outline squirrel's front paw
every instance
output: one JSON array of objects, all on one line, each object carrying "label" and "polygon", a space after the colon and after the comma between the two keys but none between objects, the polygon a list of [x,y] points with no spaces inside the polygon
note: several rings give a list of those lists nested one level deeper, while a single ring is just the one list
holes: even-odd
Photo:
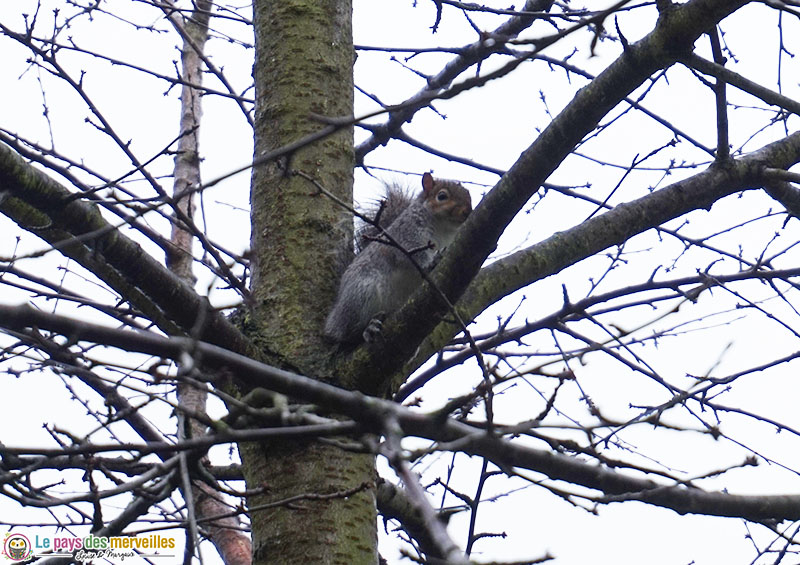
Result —
[{"label": "squirrel's front paw", "polygon": [[376,317],[372,318],[364,330],[362,335],[365,342],[370,343],[378,341],[382,339],[382,330],[383,332],[382,324],[384,316],[384,313],[379,313]]}]

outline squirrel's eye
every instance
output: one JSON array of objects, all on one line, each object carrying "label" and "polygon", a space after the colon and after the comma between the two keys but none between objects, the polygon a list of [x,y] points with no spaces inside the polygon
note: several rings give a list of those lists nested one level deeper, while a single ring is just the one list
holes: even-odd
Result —
[{"label": "squirrel's eye", "polygon": [[437,193],[436,199],[441,202],[447,200],[449,196],[447,192],[448,191],[443,190]]}]

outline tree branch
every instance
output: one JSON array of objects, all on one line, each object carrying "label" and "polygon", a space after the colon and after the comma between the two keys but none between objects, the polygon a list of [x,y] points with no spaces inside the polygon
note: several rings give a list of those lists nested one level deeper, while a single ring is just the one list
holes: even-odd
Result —
[{"label": "tree branch", "polygon": [[211,308],[206,298],[201,296],[103,218],[96,205],[81,200],[79,194],[72,193],[59,183],[26,162],[10,148],[0,142],[0,211],[25,229],[33,233],[92,272],[142,312],[164,332],[173,335],[189,332],[196,323],[199,312],[205,312],[206,320],[200,335],[202,339],[242,353],[252,350],[248,340],[223,316]]},{"label": "tree branch", "polygon": [[[432,274],[432,280],[452,302],[460,297],[488,255],[493,251],[502,232],[532,195],[546,180],[581,139],[594,128],[604,116],[656,71],[669,66],[692,49],[694,42],[711,27],[744,4],[745,0],[693,0],[662,13],[652,33],[625,50],[623,54],[590,84],[578,92],[573,100],[525,151],[499,182],[483,199],[464,224]],[[384,328],[385,346],[364,345],[342,364],[342,373],[352,375],[359,390],[386,393],[387,382],[374,376],[396,374],[395,381],[387,387],[396,389],[401,379],[443,345],[453,332],[451,327],[441,326],[424,347],[418,348],[446,311],[431,288],[426,287],[416,292],[410,303],[390,318]],[[588,242],[556,236],[549,241],[560,257],[570,257],[573,262],[588,255],[574,252]],[[617,230],[597,251],[626,239],[637,232],[622,226],[604,228],[608,235]],[[639,222],[641,230],[670,218],[664,216],[663,220]],[[607,214],[594,219],[605,225],[611,219]],[[711,205],[712,200],[686,209]],[[466,313],[469,320],[478,312],[471,310]],[[471,285],[477,290],[485,278]],[[545,268],[544,272],[551,274],[557,270]]]},{"label": "tree branch", "polygon": [[798,115],[800,115],[800,102],[773,91],[738,74],[718,64],[706,60],[692,52],[679,60],[681,63],[689,68],[694,69],[704,74],[710,75],[758,98],[768,103]]},{"label": "tree branch", "polygon": [[[487,37],[493,39],[489,42],[484,38],[460,50],[460,54],[451,61],[436,75],[428,78],[425,88],[400,105],[398,110],[391,112],[386,122],[379,126],[370,126],[374,134],[356,147],[356,164],[362,164],[365,155],[374,149],[386,144],[395,134],[399,133],[403,125],[412,119],[416,112],[430,104],[432,96],[446,88],[458,76],[471,66],[481,62],[494,53],[506,51],[505,40],[517,35],[531,25],[539,14],[549,10],[553,0],[527,0],[521,14],[511,18],[492,32],[487,33]],[[524,14],[529,11],[532,15]]]},{"label": "tree branch", "polygon": [[680,514],[691,513],[719,516],[739,517],[751,520],[800,520],[800,495],[748,496],[686,488],[682,485],[664,485],[651,480],[634,477],[558,453],[536,449],[488,433],[484,430],[449,418],[444,420],[436,414],[429,415],[410,410],[393,402],[338,388],[314,379],[272,367],[213,345],[180,337],[166,338],[154,334],[109,328],[33,309],[27,306],[0,306],[0,326],[16,330],[34,327],[58,332],[76,341],[90,341],[124,349],[174,359],[181,359],[191,347],[203,361],[206,369],[235,374],[250,387],[262,387],[299,400],[313,403],[349,417],[363,425],[364,429],[378,432],[384,430],[389,419],[394,419],[404,435],[412,435],[438,442],[441,447],[487,458],[501,468],[528,469],[550,477],[600,491],[611,497],[608,502],[617,501],[616,494],[674,510]]}]

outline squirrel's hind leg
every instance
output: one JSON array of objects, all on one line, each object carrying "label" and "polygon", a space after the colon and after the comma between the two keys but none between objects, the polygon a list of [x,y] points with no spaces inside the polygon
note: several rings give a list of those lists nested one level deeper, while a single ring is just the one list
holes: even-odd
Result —
[{"label": "squirrel's hind leg", "polygon": [[383,324],[383,320],[385,317],[385,312],[379,312],[373,317],[363,331],[362,335],[365,342],[370,343],[382,340]]}]

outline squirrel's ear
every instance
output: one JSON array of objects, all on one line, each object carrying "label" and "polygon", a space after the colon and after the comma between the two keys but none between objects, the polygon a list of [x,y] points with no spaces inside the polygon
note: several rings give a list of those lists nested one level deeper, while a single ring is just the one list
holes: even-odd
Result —
[{"label": "squirrel's ear", "polygon": [[434,186],[434,180],[432,176],[429,172],[423,173],[422,180],[423,192],[427,194],[433,190]]}]

